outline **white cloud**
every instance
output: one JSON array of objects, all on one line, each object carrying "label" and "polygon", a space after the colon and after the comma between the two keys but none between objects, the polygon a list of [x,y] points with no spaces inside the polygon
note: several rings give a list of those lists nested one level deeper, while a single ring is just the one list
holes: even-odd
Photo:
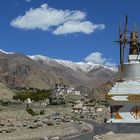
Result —
[{"label": "white cloud", "polygon": [[94,52],[92,53],[84,59],[85,62],[89,62],[93,63],[98,64],[109,66],[116,66],[116,63],[110,61],[112,60],[108,59],[107,59],[102,56],[102,53],[98,52]]},{"label": "white cloud", "polygon": [[113,62],[109,61],[105,63],[105,65],[111,67],[115,67],[117,64]]},{"label": "white cloud", "polygon": [[88,56],[85,58],[86,63],[87,62],[91,62],[99,64],[103,64],[106,60],[106,58],[103,58],[101,53],[99,52],[96,52],[92,53]]},{"label": "white cloud", "polygon": [[57,29],[53,31],[53,34],[59,35],[60,34],[65,34],[77,32],[82,32],[86,34],[89,34],[93,32],[97,29],[103,29],[104,27],[104,25],[93,25],[91,22],[87,21],[83,22],[75,21],[69,21],[60,26],[56,28]]},{"label": "white cloud", "polygon": [[31,0],[26,0],[27,2],[31,2]]},{"label": "white cloud", "polygon": [[87,34],[89,34],[93,32],[97,29],[101,30],[105,28],[105,25],[103,24],[94,24],[91,22],[86,20],[86,13],[83,12],[78,10],[71,11],[69,10],[60,10],[49,7],[47,4],[44,4],[37,8],[34,9],[32,8],[24,14],[26,15],[21,16],[21,15],[16,18],[12,20],[10,24],[14,27],[29,30],[40,29],[44,31],[49,31],[56,35],[63,34],[73,33],[80,32]]}]

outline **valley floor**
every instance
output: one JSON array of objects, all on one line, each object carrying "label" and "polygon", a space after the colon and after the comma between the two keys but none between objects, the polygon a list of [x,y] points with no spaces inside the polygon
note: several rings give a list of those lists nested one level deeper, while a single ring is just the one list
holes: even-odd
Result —
[{"label": "valley floor", "polygon": [[[64,124],[60,126],[48,127],[33,129],[23,129],[10,133],[4,133],[0,134],[0,139],[3,140],[39,140],[43,139],[42,140],[49,137],[51,138],[55,137],[59,137],[60,138],[65,137],[65,138],[69,137],[73,135],[79,135],[77,134],[81,133],[77,128],[77,126],[75,126],[71,123],[66,123],[68,124]],[[87,124],[84,124],[84,127],[89,127],[85,125]]]},{"label": "valley floor", "polygon": [[[39,114],[40,110],[44,110],[44,115],[31,116],[26,110],[26,104],[12,105],[4,106],[0,106],[0,140],[42,140],[54,138],[54,137],[59,140],[66,139],[70,138],[70,140],[120,140],[139,140],[140,138],[140,124],[110,124],[98,123],[91,121],[82,122],[78,117],[74,118],[74,114],[72,110],[72,107],[60,106],[52,106],[48,107],[39,105],[39,103],[29,107]],[[76,136],[78,137],[69,138],[72,136]],[[78,136],[78,135],[82,134],[85,133],[84,135]],[[93,114],[95,114],[94,111]]]},{"label": "valley floor", "polygon": [[44,115],[31,116],[31,115],[27,113],[25,104],[21,104],[23,105],[13,105],[6,107],[0,107],[0,140],[41,140],[53,137],[61,138],[63,137],[67,138],[73,135],[77,135],[91,131],[92,127],[92,126],[86,123],[80,121],[74,120],[71,116],[71,111],[72,111],[70,107],[40,107],[38,105],[30,107],[37,112],[38,112],[43,109],[44,111]]}]

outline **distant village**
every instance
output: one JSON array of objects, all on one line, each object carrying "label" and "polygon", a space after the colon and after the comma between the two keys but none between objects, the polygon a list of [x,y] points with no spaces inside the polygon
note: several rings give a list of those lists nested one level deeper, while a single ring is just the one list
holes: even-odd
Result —
[{"label": "distant village", "polygon": [[73,94],[80,95],[81,94],[80,91],[76,90],[74,90],[76,89],[67,85],[61,84],[55,84],[53,88],[52,87],[53,91],[53,94],[61,95],[64,94]]},{"label": "distant village", "polygon": [[82,97],[80,91],[76,90],[74,90],[76,89],[67,85],[61,84],[55,84],[53,87],[51,93],[52,91],[50,98],[49,97],[50,101],[50,105],[56,105],[65,104],[69,102],[70,104],[70,102],[74,102],[74,97],[78,98],[75,100],[81,100]]}]

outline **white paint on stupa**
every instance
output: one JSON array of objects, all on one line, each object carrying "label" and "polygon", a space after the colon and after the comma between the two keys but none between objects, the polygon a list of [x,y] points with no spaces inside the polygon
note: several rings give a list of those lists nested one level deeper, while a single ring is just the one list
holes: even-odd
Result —
[{"label": "white paint on stupa", "polygon": [[112,88],[108,94],[109,95],[114,95],[115,93],[115,95],[130,94],[140,94],[140,81],[137,81],[131,80],[129,81],[117,82]]}]

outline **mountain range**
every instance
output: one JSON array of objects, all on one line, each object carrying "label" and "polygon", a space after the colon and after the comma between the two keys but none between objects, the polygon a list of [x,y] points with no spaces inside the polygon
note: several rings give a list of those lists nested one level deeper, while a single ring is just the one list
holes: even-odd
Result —
[{"label": "mountain range", "polygon": [[112,79],[114,75],[117,71],[117,68],[115,67],[109,67],[102,65],[89,62],[88,63],[82,62],[74,62],[66,60],[56,59],[49,58],[41,55],[36,55],[32,56],[27,56],[30,58],[33,60],[34,60],[39,64],[46,65],[44,66],[50,67],[52,68],[56,75],[60,76],[63,79],[68,82],[68,84],[75,86],[82,85],[86,86],[90,88],[100,85],[105,82]]},{"label": "mountain range", "polygon": [[45,56],[39,55],[30,56],[19,53],[14,53],[10,52],[10,53],[0,50],[0,82],[7,86],[8,87],[12,88],[19,87],[30,87],[42,89],[48,89],[52,87],[55,83],[61,83],[72,86],[73,87],[84,90],[86,89],[91,90],[96,87],[98,87],[103,84],[109,81],[112,81],[114,77],[115,77],[117,73],[117,69],[112,67],[108,67],[103,65],[92,63],[78,62],[74,62],[66,60],[55,59],[49,58]]}]

